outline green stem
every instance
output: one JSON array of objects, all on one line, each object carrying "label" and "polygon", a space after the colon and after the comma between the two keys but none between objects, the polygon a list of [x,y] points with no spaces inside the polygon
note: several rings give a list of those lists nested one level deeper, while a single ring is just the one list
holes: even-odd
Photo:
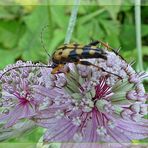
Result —
[{"label": "green stem", "polygon": [[74,28],[76,22],[78,9],[80,0],[75,0],[74,3],[73,9],[71,15],[69,22],[69,23],[66,35],[64,43],[67,44],[69,43],[73,32]]},{"label": "green stem", "polygon": [[135,18],[136,32],[136,42],[138,57],[138,67],[140,71],[143,71],[143,65],[142,54],[142,50],[141,35],[141,6],[140,8],[141,4],[141,0],[135,0]]}]

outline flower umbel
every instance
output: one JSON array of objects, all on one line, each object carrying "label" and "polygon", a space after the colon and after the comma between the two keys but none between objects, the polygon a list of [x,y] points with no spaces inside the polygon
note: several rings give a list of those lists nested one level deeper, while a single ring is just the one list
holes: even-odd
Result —
[{"label": "flower umbel", "polygon": [[[40,93],[40,89],[45,86],[45,84],[42,78],[42,74],[39,68],[25,67],[21,69],[14,69],[4,75],[1,80],[1,91],[0,96],[1,94],[0,105],[0,121],[5,124],[6,128],[11,126],[15,124],[18,120],[23,119],[28,119],[37,114],[39,108],[44,101],[46,97],[41,91]],[[19,61],[15,64],[8,67],[4,69],[4,72],[14,67],[18,67],[23,65],[25,66],[34,65],[30,62],[25,63],[23,62]]]},{"label": "flower umbel", "polygon": [[[64,67],[71,69],[68,74],[61,73],[53,75],[50,74],[51,70],[44,68],[40,69],[30,68],[28,72],[27,68],[11,71],[7,76],[3,77],[1,91],[2,92],[0,121],[7,121],[5,127],[11,126],[19,120],[26,118],[34,121],[36,125],[41,126],[47,129],[44,138],[44,142],[106,142],[129,143],[134,139],[141,139],[147,137],[148,133],[148,122],[144,117],[147,113],[147,104],[145,103],[148,96],[145,92],[142,82],[143,79],[148,76],[146,73],[136,73],[133,69],[130,64],[126,63],[120,56],[112,52],[107,52],[107,60],[99,59],[93,59],[89,61],[111,73],[105,72],[94,67],[72,64],[68,64]],[[4,113],[4,109],[8,109],[8,113]],[[116,75],[119,75],[123,79],[119,79]],[[117,74],[115,75],[111,74],[112,73]],[[13,106],[10,105],[12,102]]]},{"label": "flower umbel", "polygon": [[129,64],[124,61],[121,57],[112,52],[108,52],[108,59],[106,60],[99,59],[91,60],[93,63],[105,69],[106,70],[116,74],[123,78],[122,80],[118,77],[109,73],[104,72],[94,67],[89,67],[81,65],[67,64],[70,68],[70,72],[68,75],[60,74],[55,75],[54,78],[49,79],[52,81],[46,83],[57,84],[51,90],[57,90],[57,94],[56,97],[51,97],[52,104],[35,116],[36,122],[39,125],[48,129],[44,136],[44,141],[63,142],[107,142],[128,143],[135,139],[140,139],[145,138],[148,134],[148,124],[147,120],[143,118],[147,113],[147,104],[145,103],[148,96],[145,92],[144,88],[141,82],[148,75],[145,73],[136,73]]}]

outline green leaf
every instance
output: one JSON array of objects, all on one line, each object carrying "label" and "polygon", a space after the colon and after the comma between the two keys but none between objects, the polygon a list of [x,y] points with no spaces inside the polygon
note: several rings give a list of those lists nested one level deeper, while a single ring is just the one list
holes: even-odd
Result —
[{"label": "green leaf", "polygon": [[14,19],[15,17],[15,15],[8,12],[8,10],[6,8],[8,7],[0,6],[0,19]]},{"label": "green leaf", "polygon": [[[92,28],[92,24],[88,24],[84,25],[78,24],[77,32],[74,32],[74,36],[79,40],[79,43],[81,43],[85,44],[89,42],[90,38],[89,38],[92,34],[92,30],[93,32]],[[87,39],[86,37],[87,35]]]},{"label": "green leaf", "polygon": [[55,29],[54,33],[52,37],[52,38],[51,42],[50,40],[46,42],[49,42],[45,45],[50,44],[49,47],[50,48],[47,48],[50,54],[51,55],[52,55],[54,51],[55,51],[57,47],[64,43],[65,34],[64,34],[63,30],[59,29]]},{"label": "green leaf", "polygon": [[109,43],[110,46],[116,49],[120,48],[120,43],[118,35],[114,34],[110,35],[112,36],[107,36],[105,39],[107,43]]},{"label": "green leaf", "polygon": [[28,33],[27,31],[21,39],[19,43],[19,49],[23,51],[22,58],[25,60],[30,60],[35,61],[42,60],[44,57],[41,56],[42,51],[41,52],[41,48],[42,50],[40,42],[39,41],[39,36],[37,36],[35,35],[34,37],[34,33],[32,33],[28,31]]},{"label": "green leaf", "polygon": [[144,24],[141,25],[141,29],[142,37],[143,37],[148,35],[148,25]]},{"label": "green leaf", "polygon": [[95,18],[101,14],[106,10],[104,9],[99,9],[95,11],[94,12],[90,13],[87,15],[85,15],[78,20],[81,25],[88,22],[91,22],[91,19],[94,18]]},{"label": "green leaf", "polygon": [[111,17],[115,20],[116,20],[118,12],[120,11],[121,3],[122,5],[122,0],[99,0],[99,4],[104,6],[104,7],[109,13]]},{"label": "green leaf", "polygon": [[2,20],[4,21],[0,21],[0,42],[4,47],[8,48],[12,48],[16,46],[20,38],[23,34],[25,30],[24,26],[20,24],[22,23],[19,21],[8,21]]},{"label": "green leaf", "polygon": [[118,22],[116,21],[108,20],[100,19],[99,24],[100,22],[101,28],[100,30],[103,30],[105,35],[104,37],[105,37],[104,41],[108,43],[109,43],[109,45],[115,48],[116,48],[120,47],[119,36],[120,26]]},{"label": "green leaf", "polygon": [[23,18],[24,21],[30,31],[34,33],[35,32],[40,29],[45,25],[48,25],[44,23],[48,23],[48,7],[46,6],[38,6],[38,8],[37,6],[35,10],[34,8],[34,11],[29,15]]},{"label": "green leaf", "polygon": [[[93,16],[92,14],[93,17],[91,18],[90,16],[90,19],[91,21],[87,23],[84,23],[82,26],[82,22],[89,21],[89,18],[88,20],[86,19],[87,20],[83,19],[81,21],[81,17],[77,24],[77,27],[75,33],[74,31],[74,35],[73,35],[75,39],[78,39],[74,41],[85,44],[89,43],[91,40],[92,39],[96,40],[101,39],[105,36],[104,32],[101,28],[100,23],[99,25],[99,20],[95,18],[97,18],[97,16]],[[98,16],[98,17],[99,18],[101,15]]]},{"label": "green leaf", "polygon": [[0,54],[1,56],[0,60],[1,58],[0,62],[1,60],[0,64],[0,68],[3,68],[7,65],[15,62],[15,59],[22,53],[16,49],[14,50],[9,50],[11,51],[7,50],[4,50],[0,48]]},{"label": "green leaf", "polygon": [[148,46],[144,46],[143,45],[142,50],[143,55],[147,55],[148,57]]},{"label": "green leaf", "polygon": [[120,11],[127,11],[131,10],[131,9],[133,6],[133,2],[130,0],[126,0],[122,1],[122,3]]},{"label": "green leaf", "polygon": [[55,5],[57,6],[51,6],[51,10],[53,21],[54,22],[58,25],[57,26],[65,30],[65,32],[68,24],[69,18],[67,14],[66,16],[65,7],[66,6],[61,6]]},{"label": "green leaf", "polygon": [[[22,56],[24,60],[31,60],[36,61],[40,60],[41,61],[45,61],[45,55],[42,53],[45,53],[43,48],[42,47],[40,40],[41,39],[40,37],[41,31],[44,26],[48,24],[48,7],[46,6],[38,6],[31,14],[25,17],[24,16],[24,20],[26,24],[28,29],[24,35],[21,39],[19,43],[19,48],[23,51],[23,55]],[[49,38],[47,39],[46,37],[46,40],[49,40]],[[50,30],[45,30],[48,31]],[[50,43],[49,41],[48,43]],[[48,48],[48,45],[47,46]]]},{"label": "green leaf", "polygon": [[117,34],[119,34],[119,28],[120,30],[119,26],[120,28],[119,22],[111,20],[108,20],[100,19],[100,21],[99,21],[102,26],[102,27],[106,32],[108,35],[112,35],[112,33]]},{"label": "green leaf", "polygon": [[127,51],[135,49],[136,45],[136,39],[135,38],[136,34],[135,33],[135,29],[134,25],[127,24],[129,25],[125,24],[124,24],[121,29],[120,36],[119,36],[121,41],[123,50],[127,50]]},{"label": "green leaf", "polygon": [[[134,58],[135,62],[136,60],[136,64],[134,66],[137,64],[137,60],[138,54],[137,56],[137,51],[135,48],[134,50],[130,51],[132,50],[129,50],[125,52],[123,52],[123,57],[127,58],[125,59],[130,59],[131,57]],[[148,49],[148,46],[144,46],[142,47],[143,61],[144,65],[144,69],[147,70],[148,65],[148,61],[147,63],[148,59],[148,51],[147,53]]]}]

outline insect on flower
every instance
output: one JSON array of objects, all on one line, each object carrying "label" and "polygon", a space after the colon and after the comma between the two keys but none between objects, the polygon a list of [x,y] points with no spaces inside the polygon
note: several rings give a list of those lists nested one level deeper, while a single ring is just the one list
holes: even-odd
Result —
[{"label": "insect on flower", "polygon": [[[4,75],[12,70],[19,68],[29,67],[33,67],[42,68],[40,67],[52,68],[52,70],[51,74],[55,74],[59,73],[64,66],[65,65],[69,63],[73,63],[77,65],[79,64],[87,66],[91,66],[95,67],[99,70],[101,70],[106,73],[111,74],[119,78],[120,79],[122,79],[123,78],[116,74],[106,70],[102,67],[100,67],[92,63],[85,59],[90,59],[94,58],[98,59],[100,58],[106,60],[107,60],[107,55],[106,50],[97,46],[99,44],[103,45],[104,48],[110,49],[117,55],[118,55],[123,59],[118,53],[118,52],[114,50],[114,49],[103,42],[99,40],[93,41],[91,42],[87,45],[81,45],[76,43],[70,44],[65,44],[56,49],[52,56],[48,53],[43,41],[43,34],[44,30],[49,26],[47,25],[43,27],[41,33],[41,43],[45,51],[48,55],[50,57],[49,61],[52,61],[50,65],[44,65],[40,64],[34,65],[33,64],[29,65],[19,65],[19,67],[14,67],[6,69],[0,76],[0,81],[3,76]],[[63,71],[62,72],[66,73],[69,71]]]},{"label": "insect on flower", "polygon": [[83,60],[85,59],[100,58],[106,60],[107,60],[107,58],[106,54],[105,49],[97,47],[96,45],[99,43],[103,44],[105,47],[110,48],[109,46],[102,42],[97,40],[92,42],[87,45],[73,44],[65,44],[57,49],[54,53],[52,57],[52,59],[53,63],[51,67],[53,68],[52,73],[53,74],[57,73],[57,71],[67,63],[75,63],[76,65],[79,64],[89,66],[93,66],[101,70],[110,74],[112,74],[120,78],[122,78],[121,77],[102,68],[93,64],[87,60]]},{"label": "insect on flower", "polygon": [[[98,68],[98,69],[108,73],[116,76],[120,79],[123,79],[118,75],[108,71],[103,68],[96,65],[86,60],[86,59],[90,59],[94,58],[98,59],[99,58],[106,60],[107,60],[106,52],[105,49],[97,47],[96,45],[100,43],[108,49],[112,49],[117,55],[117,52],[112,48],[101,41],[97,40],[92,42],[91,42],[87,45],[81,45],[76,43],[70,44],[65,44],[56,49],[52,56],[52,57],[48,54],[50,57],[52,61],[52,64],[50,65],[31,65],[26,67],[43,67],[52,68],[52,70],[51,74],[55,74],[59,72],[63,68],[65,64],[70,63],[79,64],[88,66],[92,66]],[[1,75],[0,79],[1,79],[3,75],[12,70],[18,68],[22,68],[26,66],[21,66],[19,67],[15,67],[11,69],[7,70]],[[45,51],[47,52],[46,48]]]},{"label": "insect on flower", "polygon": [[114,49],[103,42],[98,40],[91,42],[87,45],[81,45],[76,43],[70,44],[65,44],[56,49],[52,56],[52,58],[47,51],[46,47],[44,45],[43,38],[43,34],[44,30],[49,26],[47,25],[42,28],[41,35],[41,43],[45,51],[48,55],[52,61],[52,64],[49,66],[48,67],[53,69],[51,73],[51,74],[55,74],[61,70],[64,66],[65,64],[69,63],[73,63],[77,65],[79,64],[88,66],[92,66],[102,70],[103,71],[112,74],[121,79],[122,79],[121,77],[111,72],[107,71],[101,67],[97,66],[96,65],[89,62],[85,60],[81,61],[83,59],[101,58],[107,60],[107,58],[105,50],[102,48],[98,48],[97,45],[101,43],[101,45],[102,45],[108,49],[110,49],[116,53],[117,54],[118,54]]},{"label": "insect on flower", "polygon": [[[3,121],[5,128],[11,127],[18,122],[25,122],[24,119],[31,120],[36,125],[46,128],[47,130],[43,138],[44,142],[86,142],[127,143],[131,143],[133,139],[141,139],[147,137],[148,133],[147,120],[143,118],[147,113],[147,106],[146,101],[148,96],[145,92],[142,82],[144,78],[148,77],[148,74],[142,72],[138,73],[124,60],[114,52],[99,48],[103,54],[99,54],[100,58],[91,58],[89,53],[85,54],[85,57],[81,57],[83,54],[78,55],[77,53],[73,54],[73,59],[69,58],[71,54],[67,50],[72,46],[72,50],[77,45],[69,44],[64,49],[64,55],[68,52],[67,58],[55,61],[54,55],[62,49],[56,50],[52,57],[53,62],[51,66],[45,65],[35,65],[29,62],[19,62],[6,68],[1,74],[3,75],[1,81],[0,118],[0,125]],[[93,45],[95,48],[98,41],[96,41],[82,47],[81,46],[81,51],[85,51],[83,47],[89,47],[91,50]],[[66,65],[70,69],[68,73],[62,71],[58,73],[58,71],[63,70],[58,67],[61,64],[65,69]],[[86,61],[94,64],[81,64],[86,57]],[[122,80],[117,77],[116,75],[122,76]],[[77,57],[81,58],[76,61],[74,61]],[[102,46],[108,47],[106,44]],[[53,69],[56,74],[53,74]]]}]

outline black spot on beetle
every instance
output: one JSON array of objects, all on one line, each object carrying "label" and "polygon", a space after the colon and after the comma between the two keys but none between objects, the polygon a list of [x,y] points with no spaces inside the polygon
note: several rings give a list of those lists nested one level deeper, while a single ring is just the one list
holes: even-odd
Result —
[{"label": "black spot on beetle", "polygon": [[58,53],[60,54],[58,55],[62,55],[62,51]]}]

